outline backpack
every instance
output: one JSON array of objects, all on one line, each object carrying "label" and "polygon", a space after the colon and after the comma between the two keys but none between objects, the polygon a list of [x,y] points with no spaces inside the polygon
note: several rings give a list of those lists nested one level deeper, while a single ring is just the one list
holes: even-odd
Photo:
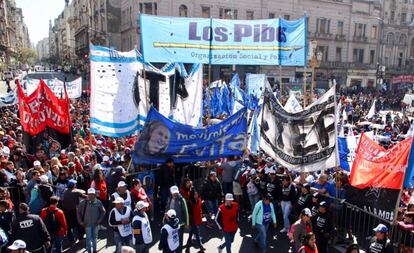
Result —
[{"label": "backpack", "polygon": [[58,222],[56,215],[57,210],[50,211],[49,209],[46,209],[46,215],[45,220],[44,222],[46,226],[48,231],[51,235],[56,235],[60,228],[59,220]]}]

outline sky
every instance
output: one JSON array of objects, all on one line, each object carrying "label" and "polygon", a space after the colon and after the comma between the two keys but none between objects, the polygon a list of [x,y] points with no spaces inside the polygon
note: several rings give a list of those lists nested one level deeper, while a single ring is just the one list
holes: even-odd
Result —
[{"label": "sky", "polygon": [[16,4],[18,8],[22,8],[23,12],[24,20],[25,24],[28,26],[29,34],[31,42],[35,44],[43,38],[48,37],[49,26],[49,22],[50,18],[52,21],[63,11],[65,4],[65,0],[16,0]]}]

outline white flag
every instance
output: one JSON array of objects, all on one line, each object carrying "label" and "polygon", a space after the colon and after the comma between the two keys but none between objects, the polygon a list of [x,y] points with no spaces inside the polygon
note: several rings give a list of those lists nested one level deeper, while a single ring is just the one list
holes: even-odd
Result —
[{"label": "white flag", "polygon": [[101,134],[106,136],[117,137],[133,134],[138,130],[140,123],[144,124],[148,110],[148,98],[142,76],[143,65],[138,59],[138,52],[134,50],[127,52],[120,52],[107,48],[91,45],[90,50],[91,72],[91,90],[90,113],[90,128],[93,133]]},{"label": "white flag", "polygon": [[367,115],[367,118],[370,119],[375,115],[375,107],[376,101],[375,99]]},{"label": "white flag", "polygon": [[200,64],[195,64],[192,71],[185,79],[185,87],[189,95],[185,98],[180,97],[182,96],[177,95],[176,105],[172,115],[173,119],[179,122],[184,124],[189,125],[196,127],[201,123],[202,112],[203,92],[203,66]]},{"label": "white flag", "polygon": [[290,95],[284,107],[285,110],[290,113],[294,113],[302,111],[302,108],[300,104],[296,98],[294,94],[290,94]]}]

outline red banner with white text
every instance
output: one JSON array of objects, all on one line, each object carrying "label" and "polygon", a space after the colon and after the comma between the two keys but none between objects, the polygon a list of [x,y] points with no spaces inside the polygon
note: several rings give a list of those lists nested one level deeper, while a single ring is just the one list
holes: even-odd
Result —
[{"label": "red banner with white text", "polygon": [[408,159],[412,141],[411,137],[397,144],[390,149],[386,149],[367,137],[364,133],[358,146],[356,158],[353,164],[350,177],[350,185],[346,191],[346,199],[351,203],[360,207],[378,217],[391,221],[395,220],[395,209],[399,200],[399,193],[404,180],[404,174],[407,167]]},{"label": "red banner with white text", "polygon": [[28,96],[26,96],[19,83],[17,83],[17,88],[19,103],[19,111],[21,123],[23,130],[32,136],[36,135],[45,130],[46,126],[54,129],[61,133],[69,134],[71,129],[71,122],[69,110],[69,99],[66,93],[64,98],[60,99],[55,95],[45,83],[41,80],[36,90]]},{"label": "red banner with white text", "polygon": [[361,189],[367,187],[371,187],[393,189],[400,189],[404,179],[404,173],[407,166],[409,153],[410,153],[412,138],[409,138],[397,144],[388,150],[376,143],[364,134],[363,134],[360,140],[356,155],[356,158],[353,164],[350,177],[350,184],[353,186]]}]

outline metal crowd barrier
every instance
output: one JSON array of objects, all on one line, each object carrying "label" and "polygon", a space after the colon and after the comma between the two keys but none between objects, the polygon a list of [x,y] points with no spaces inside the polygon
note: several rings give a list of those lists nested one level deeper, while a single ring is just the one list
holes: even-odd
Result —
[{"label": "metal crowd barrier", "polygon": [[336,229],[336,232],[332,239],[332,245],[357,243],[361,249],[367,250],[371,240],[375,233],[373,230],[377,225],[381,223],[385,225],[389,228],[388,238],[397,252],[409,253],[414,252],[414,231],[407,231],[402,228],[396,223],[391,222],[388,220],[378,216],[363,209],[346,201],[332,197],[325,197],[331,199],[332,203],[331,212]]}]

